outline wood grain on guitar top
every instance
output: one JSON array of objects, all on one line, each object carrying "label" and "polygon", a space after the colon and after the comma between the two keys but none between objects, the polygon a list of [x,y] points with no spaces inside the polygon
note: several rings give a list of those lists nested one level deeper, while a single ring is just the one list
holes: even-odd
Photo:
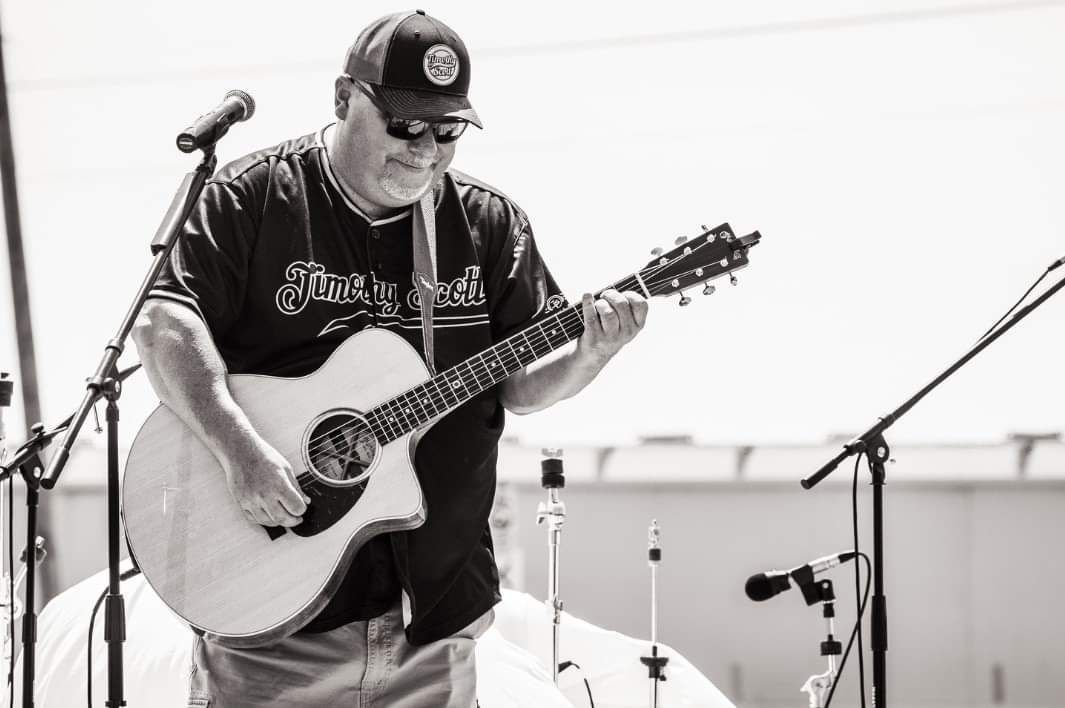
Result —
[{"label": "wood grain on guitar top", "polygon": [[[424,501],[412,464],[418,434],[408,434],[379,449],[357,502],[338,522],[314,536],[302,537],[290,530],[273,541],[262,526],[248,522],[229,492],[224,472],[211,453],[171,410],[161,405],[143,425],[132,447],[123,479],[123,517],[132,553],[156,593],[183,619],[234,646],[257,646],[289,635],[315,616],[330,599],[356,550],[374,534],[419,526],[425,519]],[[380,328],[353,334],[314,374],[294,379],[249,375],[228,376],[229,388],[259,434],[289,460],[298,475],[308,470],[301,447],[310,423],[324,412],[339,409],[365,411],[430,377],[418,353],[399,336]]]}]

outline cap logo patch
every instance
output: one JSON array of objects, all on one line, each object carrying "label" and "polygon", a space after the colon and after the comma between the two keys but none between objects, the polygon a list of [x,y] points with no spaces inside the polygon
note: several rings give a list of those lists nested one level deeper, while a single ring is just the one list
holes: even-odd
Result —
[{"label": "cap logo patch", "polygon": [[433,83],[439,86],[447,86],[451,84],[457,79],[460,69],[458,56],[450,47],[444,44],[437,44],[429,48],[426,52],[423,59],[423,70],[427,78]]}]

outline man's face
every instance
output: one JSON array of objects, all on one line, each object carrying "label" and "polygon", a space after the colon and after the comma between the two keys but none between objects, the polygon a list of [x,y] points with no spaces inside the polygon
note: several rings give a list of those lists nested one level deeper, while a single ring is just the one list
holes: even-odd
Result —
[{"label": "man's face", "polygon": [[386,131],[387,116],[380,111],[367,96],[355,88],[348,77],[339,77],[336,82],[335,111],[339,120],[336,129],[334,164],[348,186],[371,205],[384,209],[404,207],[418,201],[446,171],[454,155],[455,142],[438,145],[431,129],[417,139],[407,141],[390,136]]}]

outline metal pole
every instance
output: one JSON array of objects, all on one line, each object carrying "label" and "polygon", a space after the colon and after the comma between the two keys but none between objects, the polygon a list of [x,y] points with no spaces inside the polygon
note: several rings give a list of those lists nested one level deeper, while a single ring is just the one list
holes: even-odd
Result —
[{"label": "metal pole", "polygon": [[668,663],[669,657],[659,656],[657,639],[658,619],[657,573],[662,557],[662,551],[660,543],[660,531],[657,521],[653,519],[648,531],[648,562],[651,574],[651,655],[641,657],[641,663],[648,667],[649,689],[649,708],[659,708],[659,682],[666,680],[664,668]]},{"label": "metal pole", "polygon": [[871,634],[871,644],[873,663],[872,708],[884,708],[888,705],[886,695],[887,674],[886,665],[886,652],[888,648],[888,627],[886,598],[884,592],[884,519],[883,508],[884,500],[885,470],[884,463],[890,453],[882,437],[874,443],[874,449],[866,453],[872,473],[873,496],[874,570],[874,591],[872,601]]},{"label": "metal pole", "polygon": [[105,380],[105,389],[108,402],[106,416],[108,428],[108,529],[109,583],[105,606],[105,640],[108,652],[108,697],[105,704],[108,708],[119,708],[126,705],[124,697],[123,662],[123,643],[126,639],[125,609],[120,587],[119,559],[120,553],[120,514],[118,434],[119,412],[117,401],[123,387],[118,376]]},{"label": "metal pole", "polygon": [[549,553],[547,594],[552,610],[552,680],[557,686],[560,667],[560,626],[563,607],[559,592],[560,548],[562,526],[565,520],[566,512],[564,503],[560,500],[559,491],[565,484],[561,449],[543,449],[544,458],[541,463],[542,472],[541,479],[542,487],[547,490],[547,500],[538,504],[537,515],[537,524],[548,523],[548,549]]},{"label": "metal pole", "polygon": [[[3,31],[0,27],[0,170],[5,224],[16,329],[16,339],[19,356],[24,419],[27,431],[32,424],[42,419],[39,396],[34,341],[30,312],[27,274],[20,222],[13,144],[11,130],[3,47]],[[51,570],[47,568],[41,572],[39,580],[41,600],[46,601],[53,593],[55,585]],[[43,506],[39,512],[39,525],[44,536],[51,538],[48,506]],[[33,539],[27,539],[28,546]]]},{"label": "metal pole", "polygon": [[[552,640],[553,650],[552,673],[553,681],[557,686],[560,660],[560,624],[562,607],[559,590],[560,549],[561,531],[561,518],[555,513],[549,522],[549,554],[550,558],[548,588],[549,599],[553,609],[552,624]],[[550,489],[549,494],[549,508],[555,510],[561,506],[557,489]]]}]

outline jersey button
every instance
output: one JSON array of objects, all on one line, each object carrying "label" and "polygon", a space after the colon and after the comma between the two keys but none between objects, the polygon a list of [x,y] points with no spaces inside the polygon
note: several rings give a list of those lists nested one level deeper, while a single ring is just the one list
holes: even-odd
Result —
[{"label": "jersey button", "polygon": [[376,229],[372,229],[370,232],[371,237],[376,240],[380,240],[380,232]]}]

